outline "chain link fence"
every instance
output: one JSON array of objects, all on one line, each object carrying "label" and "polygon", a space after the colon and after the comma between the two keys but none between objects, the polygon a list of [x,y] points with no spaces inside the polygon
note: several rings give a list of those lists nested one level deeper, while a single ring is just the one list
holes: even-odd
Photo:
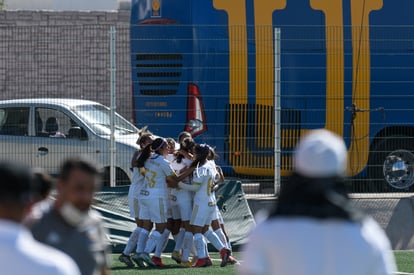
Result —
[{"label": "chain link fence", "polygon": [[[190,51],[178,53],[172,46],[171,51],[160,53],[156,47],[149,51],[130,51],[131,42],[145,44],[152,43],[150,33],[143,31],[141,37],[130,40],[130,28],[127,16],[114,13],[79,13],[75,15],[67,12],[56,13],[46,12],[0,12],[0,100],[31,98],[64,98],[87,99],[110,106],[110,26],[116,26],[116,111],[129,121],[141,127],[140,117],[170,114],[176,112],[185,116],[189,109],[187,104],[182,103],[182,110],[170,104],[167,98],[175,95],[160,95],[157,105],[155,101],[137,107],[138,96],[141,88],[147,92],[166,85],[175,85],[171,79],[174,63],[181,62],[180,68],[188,77],[177,85],[188,85],[194,75],[202,77],[200,66],[203,60],[193,67],[187,67],[185,59],[196,60],[196,56]],[[336,128],[344,126],[350,131],[343,134],[350,147],[350,169],[360,170],[350,183],[353,192],[384,192],[397,194],[411,192],[414,179],[413,124],[409,118],[413,116],[412,79],[407,77],[414,68],[412,64],[412,40],[414,32],[413,28],[401,26],[397,31],[390,27],[372,28],[370,61],[364,54],[354,60],[355,52],[347,51],[336,53],[336,44],[331,47],[332,52],[327,53],[326,45],[315,39],[312,33],[321,30],[293,30],[281,35],[281,52],[282,76],[281,80],[282,108],[280,113],[281,123],[282,167],[290,170],[291,164],[288,156],[304,131],[315,123],[313,119],[326,111],[324,95],[312,95],[312,88],[330,89],[339,87],[338,83],[327,83],[309,78],[311,70],[318,71],[325,70],[326,62],[343,57],[344,87],[350,90],[360,72],[352,71],[352,63],[371,61],[371,102],[375,102],[375,106],[364,108],[354,102],[364,102],[364,98],[352,98],[351,94],[342,99],[335,98],[336,92],[330,99],[330,108],[340,108],[344,117],[341,125],[327,126]],[[274,95],[260,100],[272,104],[256,105],[250,97],[247,104],[225,104],[225,108],[216,110],[210,106],[206,111],[216,113],[216,126],[226,128],[227,135],[218,136],[211,132],[199,141],[208,143],[212,140],[226,144],[217,152],[229,167],[225,167],[229,179],[241,179],[245,192],[272,196],[276,193],[273,175],[237,173],[229,163],[233,162],[236,166],[261,164],[272,169],[273,161],[250,159],[237,147],[243,139],[259,131],[263,139],[258,144],[274,146],[274,141],[268,137],[274,133]],[[379,129],[374,136],[357,136],[354,121],[368,116],[371,128]],[[172,127],[169,136],[176,137],[186,126],[185,119],[172,123],[147,126],[157,134],[157,127]],[[283,98],[285,93],[304,83],[295,82],[294,72],[299,72],[308,90],[299,97],[289,96]],[[323,57],[314,66],[306,67],[289,62],[289,58],[298,59],[311,59],[316,56]],[[205,35],[202,39],[213,39],[224,50],[227,42],[221,38],[224,32],[218,27],[214,27],[212,38]],[[229,74],[229,67],[210,67],[209,71],[217,75],[215,85],[220,85],[220,74]],[[208,59],[221,60],[218,64],[224,64],[229,55],[222,52],[210,53]],[[155,78],[158,68],[167,69],[168,80]],[[301,108],[284,108],[283,104],[291,105],[295,101],[300,101]],[[305,44],[312,46],[313,52],[302,52]],[[274,59],[273,50],[263,52],[270,58]],[[178,95],[173,99],[184,102],[188,99]],[[129,161],[132,155],[126,154],[120,157]],[[163,59],[168,60],[169,67],[162,65]],[[249,61],[249,70],[253,70],[254,63]],[[267,126],[255,129],[264,121]],[[142,75],[134,81],[133,75]],[[178,39],[166,43],[179,43]],[[255,83],[249,82],[246,86],[251,87]],[[346,28],[345,35],[352,30]],[[71,152],[59,151],[63,155]],[[345,45],[352,42],[345,39]],[[135,84],[139,88],[132,91]],[[366,169],[359,169],[362,164]],[[359,157],[368,156],[363,160]]]}]

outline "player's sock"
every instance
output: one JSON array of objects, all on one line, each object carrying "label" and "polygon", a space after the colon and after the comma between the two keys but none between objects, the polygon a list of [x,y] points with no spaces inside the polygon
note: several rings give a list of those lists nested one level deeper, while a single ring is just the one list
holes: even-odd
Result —
[{"label": "player's sock", "polygon": [[223,231],[221,228],[218,228],[218,229],[213,232],[218,236],[218,237],[223,244],[224,244],[226,248],[230,249],[227,244],[227,240]]},{"label": "player's sock", "polygon": [[198,233],[194,235],[194,242],[196,250],[197,255],[199,259],[206,258],[207,256],[205,252],[205,243],[203,239],[204,238],[202,234],[200,233]]},{"label": "player's sock", "polygon": [[180,251],[182,249],[184,238],[185,232],[186,232],[184,228],[180,228],[179,232],[176,235],[174,251]]},{"label": "player's sock", "polygon": [[131,233],[123,252],[124,255],[130,255],[134,249],[136,247],[139,236],[141,229],[140,227],[136,227]]},{"label": "player's sock", "polygon": [[159,257],[160,257],[163,250],[164,249],[165,239],[169,237],[170,231],[167,229],[165,229],[163,233],[157,232],[159,231],[154,231],[153,237],[155,244],[155,249],[154,256]]},{"label": "player's sock", "polygon": [[168,244],[169,240],[169,238],[171,231],[167,229],[165,229],[164,232],[163,232],[161,237],[163,241],[162,247],[161,254],[163,250],[164,251]]},{"label": "player's sock", "polygon": [[185,231],[184,238],[183,237],[182,255],[182,261],[187,261],[188,259],[193,246],[193,235],[191,232]]},{"label": "player's sock", "polygon": [[161,236],[160,232],[153,230],[149,235],[144,251],[144,252],[148,254],[152,252],[155,248],[159,239]]},{"label": "player's sock", "polygon": [[208,229],[204,234],[204,235],[211,244],[219,251],[225,246],[221,241],[217,235],[210,229]]},{"label": "player's sock", "polygon": [[144,249],[148,240],[149,235],[149,231],[143,228],[142,228],[140,233],[139,236],[136,249],[136,253],[138,254],[144,252]]}]

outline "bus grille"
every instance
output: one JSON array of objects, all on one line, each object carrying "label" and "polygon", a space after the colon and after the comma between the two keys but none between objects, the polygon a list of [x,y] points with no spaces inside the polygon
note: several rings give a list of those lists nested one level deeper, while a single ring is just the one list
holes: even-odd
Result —
[{"label": "bus grille", "polygon": [[[274,172],[274,153],[275,139],[274,110],[273,106],[262,106],[254,104],[232,104],[227,106],[227,117],[226,126],[228,124],[226,136],[228,136],[225,151],[225,160],[228,161],[236,173],[248,175],[260,175],[273,176]],[[292,170],[292,152],[299,139],[301,131],[301,112],[296,110],[287,109],[280,111],[281,131],[281,171],[282,175],[287,174]]]},{"label": "bus grille", "polygon": [[182,73],[183,64],[182,63],[183,58],[181,54],[136,54],[136,63],[135,64],[140,93],[144,95],[161,96],[172,95],[176,94],[179,86]]}]

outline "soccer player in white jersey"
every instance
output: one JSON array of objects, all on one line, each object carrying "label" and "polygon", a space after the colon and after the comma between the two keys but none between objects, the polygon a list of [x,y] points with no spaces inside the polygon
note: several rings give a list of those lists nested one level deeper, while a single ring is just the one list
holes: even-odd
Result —
[{"label": "soccer player in white jersey", "polygon": [[[193,206],[193,192],[183,189],[172,189],[170,197],[171,199],[172,215],[174,221],[180,221],[180,226],[174,249],[172,253],[172,259],[176,260],[180,259],[180,264],[185,267],[191,267],[192,263],[188,260],[191,250],[193,242],[193,235],[190,224],[190,220]],[[196,143],[189,137],[183,139],[180,145],[180,148],[174,161],[171,163],[174,170],[178,173],[191,165],[192,161],[188,156],[191,156],[191,152]],[[191,184],[191,179],[188,177],[182,180],[187,184]],[[183,253],[180,255],[180,250]]]},{"label": "soccer player in white jersey", "polygon": [[[225,229],[224,222],[223,218],[217,205],[216,205],[214,213],[212,217],[211,227],[214,232],[220,239],[227,249],[232,250],[230,241]],[[213,147],[207,145],[210,151],[210,152],[207,158],[209,163],[212,167],[212,169],[215,169],[217,173],[216,173],[213,186],[211,191],[215,194],[215,191],[219,188],[219,183],[223,183],[225,179],[224,180],[224,175],[222,171],[220,166],[216,165],[215,161],[218,157]],[[228,258],[228,263],[233,264],[238,264],[238,262],[231,253]],[[210,242],[211,235],[208,230],[204,235]]]},{"label": "soccer player in white jersey", "polygon": [[[167,199],[167,184],[176,184],[191,173],[190,169],[179,176],[176,175],[169,162],[165,157],[167,156],[169,147],[165,139],[161,138],[156,138],[152,144],[144,149],[138,159],[138,167],[145,167],[145,184],[140,193],[140,208],[139,217],[143,222],[143,229],[139,236],[138,244],[142,243],[140,239],[148,238],[144,251],[136,256],[134,254],[133,259],[138,259],[143,261],[149,265],[156,266],[163,266],[161,255],[164,245],[165,235],[169,235],[170,231],[165,231],[167,223],[168,208]],[[152,228],[152,222],[155,223],[155,230],[152,231],[149,237],[148,236]],[[154,257],[150,258],[149,254],[155,249]]]},{"label": "soccer player in white jersey", "polygon": [[[137,166],[137,161],[143,149],[152,143],[154,138],[150,132],[141,134],[137,141],[137,143],[140,147],[133,155],[131,162],[131,166],[133,169],[131,184],[129,188],[128,197],[130,216],[134,218],[137,226],[132,232],[122,253],[119,257],[119,261],[123,262],[129,267],[135,266],[131,260],[130,255],[134,249],[137,245],[139,234],[142,229],[142,222],[139,218],[139,203],[138,198],[140,191],[143,186],[145,177],[139,172],[139,168]],[[138,261],[137,263],[140,267],[144,267],[142,262]]]},{"label": "soccer player in white jersey", "polygon": [[192,185],[186,184],[182,182],[178,183],[179,188],[193,191],[195,192],[193,209],[190,223],[194,236],[194,241],[197,253],[198,259],[194,266],[195,267],[204,267],[209,266],[212,264],[208,254],[206,242],[203,235],[209,235],[209,241],[219,250],[222,259],[221,266],[224,267],[227,263],[230,254],[230,250],[228,250],[215,233],[209,229],[210,224],[216,208],[216,199],[214,193],[210,191],[214,182],[217,172],[215,168],[207,158],[210,153],[209,145],[196,145],[194,150],[195,158],[191,166],[196,168],[193,172],[193,180]]},{"label": "soccer player in white jersey", "polygon": [[[179,222],[181,221],[177,221],[173,220],[172,211],[171,193],[173,188],[167,186],[167,223],[166,228],[163,235],[164,239],[164,250],[167,245],[168,245],[169,237],[170,233],[173,237],[174,241],[175,241],[178,235],[179,229]],[[168,145],[168,153],[165,158],[172,166],[172,164],[176,157],[175,152],[176,154],[176,149],[177,145],[174,139],[170,137],[165,138],[165,139]],[[180,258],[176,258],[176,262],[180,264]]]}]

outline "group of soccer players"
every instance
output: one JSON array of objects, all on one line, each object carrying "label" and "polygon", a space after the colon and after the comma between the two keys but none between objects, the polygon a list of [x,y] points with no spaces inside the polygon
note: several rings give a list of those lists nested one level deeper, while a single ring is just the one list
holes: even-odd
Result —
[{"label": "group of soccer players", "polygon": [[[149,131],[141,134],[137,142],[141,146],[132,157],[133,176],[128,196],[131,217],[135,218],[137,226],[131,234],[123,252],[118,259],[130,267],[134,267],[134,261],[139,267],[154,266],[164,266],[161,255],[167,244],[171,233],[175,241],[175,247],[170,257],[183,267],[204,267],[212,265],[207,246],[207,240],[220,252],[222,268],[228,264],[237,264],[237,260],[231,255],[231,247],[219,209],[216,205],[215,191],[218,183],[224,181],[223,173],[214,161],[216,155],[213,148],[206,144],[196,144],[188,132],[180,133],[177,140],[179,147],[176,151],[176,141],[171,138],[154,137]],[[191,262],[189,254],[194,254]],[[150,258],[150,253],[154,254]]]}]

